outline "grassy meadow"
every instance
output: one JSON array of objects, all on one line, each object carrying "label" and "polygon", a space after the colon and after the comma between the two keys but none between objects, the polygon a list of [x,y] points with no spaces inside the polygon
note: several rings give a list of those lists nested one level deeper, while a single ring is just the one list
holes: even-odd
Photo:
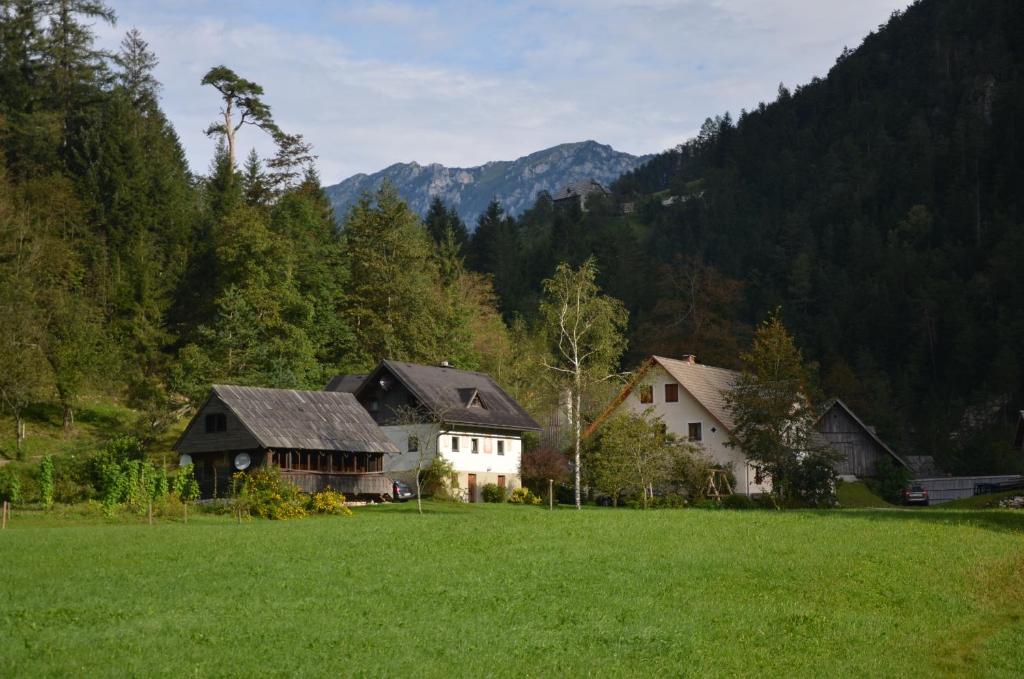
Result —
[{"label": "grassy meadow", "polygon": [[422,517],[411,504],[358,508],[353,518],[328,517],[286,522],[252,521],[239,524],[226,517],[198,515],[190,521],[128,524],[39,513],[15,514],[11,527],[0,534],[4,571],[0,586],[0,676],[198,675],[467,676],[682,676],[904,676],[915,673],[961,676],[1019,676],[1024,657],[1024,512],[865,509],[823,512],[567,509],[551,512],[532,507],[430,504]]}]

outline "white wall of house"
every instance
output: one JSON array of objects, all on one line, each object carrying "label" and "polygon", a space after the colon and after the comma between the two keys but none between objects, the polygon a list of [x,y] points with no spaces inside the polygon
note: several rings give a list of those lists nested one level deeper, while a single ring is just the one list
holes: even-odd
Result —
[{"label": "white wall of house", "polygon": [[[464,494],[468,486],[469,474],[475,474],[478,492],[486,483],[498,483],[498,476],[505,476],[505,486],[510,490],[521,485],[520,471],[522,451],[522,440],[518,434],[511,432],[503,433],[483,432],[462,428],[439,430],[436,425],[425,424],[421,425],[391,425],[381,427],[402,453],[385,457],[385,472],[394,472],[398,475],[415,470],[420,460],[421,451],[410,451],[410,437],[416,437],[423,456],[424,466],[438,453],[451,463],[459,478],[459,487]],[[458,450],[454,449],[453,438],[458,438]],[[475,439],[477,452],[472,452]]]},{"label": "white wall of house", "polygon": [[[690,424],[700,424],[702,440],[698,443],[715,464],[731,468],[736,479],[735,492],[750,495],[770,491],[770,482],[755,484],[755,473],[741,449],[726,446],[729,437],[725,427],[697,400],[659,365],[655,363],[616,411],[629,411],[639,413],[651,408],[653,414],[663,420],[668,431],[683,439],[689,439]],[[665,384],[678,384],[678,402],[666,402]],[[651,385],[653,394],[653,403],[641,403],[641,385]]]}]

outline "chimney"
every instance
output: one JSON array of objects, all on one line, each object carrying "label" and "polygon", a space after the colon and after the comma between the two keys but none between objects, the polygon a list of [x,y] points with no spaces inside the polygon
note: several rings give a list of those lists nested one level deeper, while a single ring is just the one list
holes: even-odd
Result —
[{"label": "chimney", "polygon": [[697,362],[695,354],[684,354],[681,359],[684,362],[692,364],[696,364]]}]

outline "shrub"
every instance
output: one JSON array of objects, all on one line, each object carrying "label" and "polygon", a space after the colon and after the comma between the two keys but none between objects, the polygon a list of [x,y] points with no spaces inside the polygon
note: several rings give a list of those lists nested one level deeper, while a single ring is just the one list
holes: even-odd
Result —
[{"label": "shrub", "polygon": [[538,505],[542,503],[541,498],[533,494],[533,492],[528,488],[524,486],[513,489],[508,498],[508,502],[512,504],[517,504]]},{"label": "shrub", "polygon": [[[458,474],[451,463],[439,456],[435,456],[432,460],[430,466],[423,470],[420,483],[422,496],[436,496],[443,499],[453,499],[452,490],[458,487]],[[415,487],[413,482],[413,491]]]},{"label": "shrub", "polygon": [[506,489],[494,483],[488,483],[483,486],[482,493],[483,501],[486,503],[500,503],[505,501],[506,497]]},{"label": "shrub", "polygon": [[306,498],[294,483],[282,479],[277,468],[258,468],[250,472],[238,472],[232,477],[236,508],[249,514],[254,514],[262,518],[281,520],[307,517]]},{"label": "shrub", "polygon": [[909,482],[911,475],[905,467],[897,464],[886,455],[877,463],[875,478],[869,481],[869,488],[882,498],[891,503],[899,503],[902,499],[902,492]]},{"label": "shrub", "polygon": [[700,498],[692,502],[692,507],[698,509],[719,509],[720,505],[714,500],[709,498]]},{"label": "shrub", "polygon": [[141,460],[127,460],[121,463],[108,462],[103,465],[100,492],[103,506],[111,513],[117,505],[125,505],[130,511],[141,511],[148,507],[149,502],[166,494],[167,489],[165,473],[162,468],[158,468],[151,463]]},{"label": "shrub", "polygon": [[0,467],[0,501],[6,500],[12,503],[22,502],[21,483],[20,474],[10,465]]},{"label": "shrub", "polygon": [[191,463],[179,469],[178,475],[175,476],[171,485],[171,492],[179,497],[183,502],[193,501],[199,498],[200,492],[199,487],[194,475],[194,467]]},{"label": "shrub", "polygon": [[351,510],[347,507],[345,496],[341,493],[334,490],[328,487],[312,495],[310,502],[310,510],[319,514],[330,514],[337,515],[352,516]]},{"label": "shrub", "polygon": [[727,509],[742,510],[747,510],[752,509],[756,506],[751,498],[743,494],[736,493],[726,496],[722,501],[722,507]]}]

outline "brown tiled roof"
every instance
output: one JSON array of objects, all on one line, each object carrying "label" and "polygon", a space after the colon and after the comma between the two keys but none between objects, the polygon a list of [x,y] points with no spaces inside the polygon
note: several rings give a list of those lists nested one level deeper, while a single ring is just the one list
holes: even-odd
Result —
[{"label": "brown tiled roof", "polygon": [[698,363],[657,356],[652,356],[653,360],[660,365],[718,420],[730,432],[736,425],[727,407],[724,394],[732,389],[739,375],[736,371],[709,366]]}]

